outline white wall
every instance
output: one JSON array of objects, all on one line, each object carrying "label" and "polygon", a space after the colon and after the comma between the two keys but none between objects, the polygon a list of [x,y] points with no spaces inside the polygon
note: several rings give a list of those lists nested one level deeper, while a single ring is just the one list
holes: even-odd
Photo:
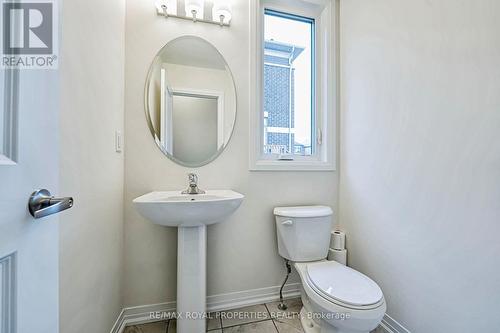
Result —
[{"label": "white wall", "polygon": [[351,265],[374,278],[381,286],[388,302],[388,313],[413,332],[497,332],[500,328],[500,267],[497,262],[500,255],[500,116],[500,3],[496,0],[426,0],[350,0],[341,2],[342,111],[341,129],[340,222],[348,232],[349,261]]},{"label": "white wall", "polygon": [[60,333],[92,332],[99,333],[109,332],[121,309],[123,232],[123,175],[124,163],[123,154],[114,153],[114,130],[123,130],[124,110],[124,38],[125,2],[121,0],[106,1],[90,0],[74,0],[62,2],[62,42],[60,55],[61,103],[61,194],[74,196],[76,206],[60,217]]},{"label": "white wall", "polygon": [[236,82],[238,111],[234,135],[225,151],[217,160],[206,166],[195,170],[200,176],[200,187],[209,189],[226,188],[236,190],[246,195],[245,201],[235,215],[225,222],[209,227],[208,232],[208,295],[280,285],[285,272],[281,258],[278,256],[272,207],[279,205],[310,204],[326,204],[336,206],[337,174],[330,172],[277,172],[248,172],[248,112],[256,110],[249,110],[249,4],[247,0],[233,0],[233,25],[228,28],[157,17],[152,2],[137,0],[127,0],[126,41],[126,98],[125,219],[125,269],[124,302],[125,306],[156,303],[176,299],[176,230],[154,225],[139,216],[132,205],[133,198],[152,190],[184,189],[187,185],[186,173],[191,170],[174,164],[159,151],[152,138],[147,126],[143,108],[143,88],[150,63],[159,49],[170,40],[182,35],[195,35],[205,38],[216,46],[225,58],[232,71]]}]

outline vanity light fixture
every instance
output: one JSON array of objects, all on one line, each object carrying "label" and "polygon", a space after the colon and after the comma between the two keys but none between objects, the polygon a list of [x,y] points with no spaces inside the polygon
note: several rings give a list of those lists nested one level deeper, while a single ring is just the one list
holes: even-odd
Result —
[{"label": "vanity light fixture", "polygon": [[[232,17],[231,8],[228,2],[229,0],[219,0],[207,1],[207,5],[204,0],[186,0],[181,3],[181,8],[183,3],[185,13],[182,12],[182,9],[178,9],[178,0],[157,0],[156,3],[157,14],[166,18],[173,17],[198,22],[221,25],[221,27],[226,26],[230,26],[230,22]],[[205,18],[205,8],[210,14],[206,15],[212,17]],[[212,6],[211,11],[210,6]]]},{"label": "vanity light fixture", "polygon": [[194,23],[198,20],[203,20],[204,16],[204,0],[185,0],[185,11],[187,16],[193,19]]},{"label": "vanity light fixture", "polygon": [[157,9],[157,12],[162,15],[166,17],[171,16],[177,16],[177,0],[157,0],[155,4]]},{"label": "vanity light fixture", "polygon": [[229,25],[230,22],[232,17],[231,13],[231,9],[229,4],[227,1],[215,0],[214,3],[212,11],[212,15],[213,21],[217,22],[218,23],[222,26],[225,24]]}]

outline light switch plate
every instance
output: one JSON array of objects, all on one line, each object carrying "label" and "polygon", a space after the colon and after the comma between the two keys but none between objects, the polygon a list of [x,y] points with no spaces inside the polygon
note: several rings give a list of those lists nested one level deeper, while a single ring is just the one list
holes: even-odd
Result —
[{"label": "light switch plate", "polygon": [[123,137],[121,132],[120,131],[116,131],[115,134],[115,151],[119,153],[121,153],[123,150]]}]

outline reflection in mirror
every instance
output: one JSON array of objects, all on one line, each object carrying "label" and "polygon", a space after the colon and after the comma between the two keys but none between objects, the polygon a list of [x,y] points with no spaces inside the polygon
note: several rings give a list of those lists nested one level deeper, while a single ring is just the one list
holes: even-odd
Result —
[{"label": "reflection in mirror", "polygon": [[221,131],[217,129],[217,99],[204,97],[192,96],[174,95],[173,100],[173,123],[178,125],[173,128],[173,139],[169,140],[174,144],[173,148],[176,158],[190,164],[195,164],[201,161],[209,160],[215,152],[219,150],[218,138],[217,134]]},{"label": "reflection in mirror", "polygon": [[151,66],[146,83],[145,98],[146,115],[148,119],[150,129],[158,146],[169,158],[182,165],[192,167],[198,167],[208,163],[216,158],[228,144],[233,130],[236,116],[236,94],[232,75],[224,59],[213,45],[200,38],[191,36],[185,36],[171,41],[159,51]]}]

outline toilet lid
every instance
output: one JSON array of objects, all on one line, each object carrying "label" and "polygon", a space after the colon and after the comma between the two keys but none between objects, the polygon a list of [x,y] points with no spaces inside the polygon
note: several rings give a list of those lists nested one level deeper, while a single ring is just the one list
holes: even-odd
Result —
[{"label": "toilet lid", "polygon": [[323,296],[333,301],[337,301],[356,306],[364,306],[376,304],[383,298],[382,292],[378,285],[371,279],[359,272],[334,261],[325,261],[307,265],[307,273],[310,281],[318,292]]}]

